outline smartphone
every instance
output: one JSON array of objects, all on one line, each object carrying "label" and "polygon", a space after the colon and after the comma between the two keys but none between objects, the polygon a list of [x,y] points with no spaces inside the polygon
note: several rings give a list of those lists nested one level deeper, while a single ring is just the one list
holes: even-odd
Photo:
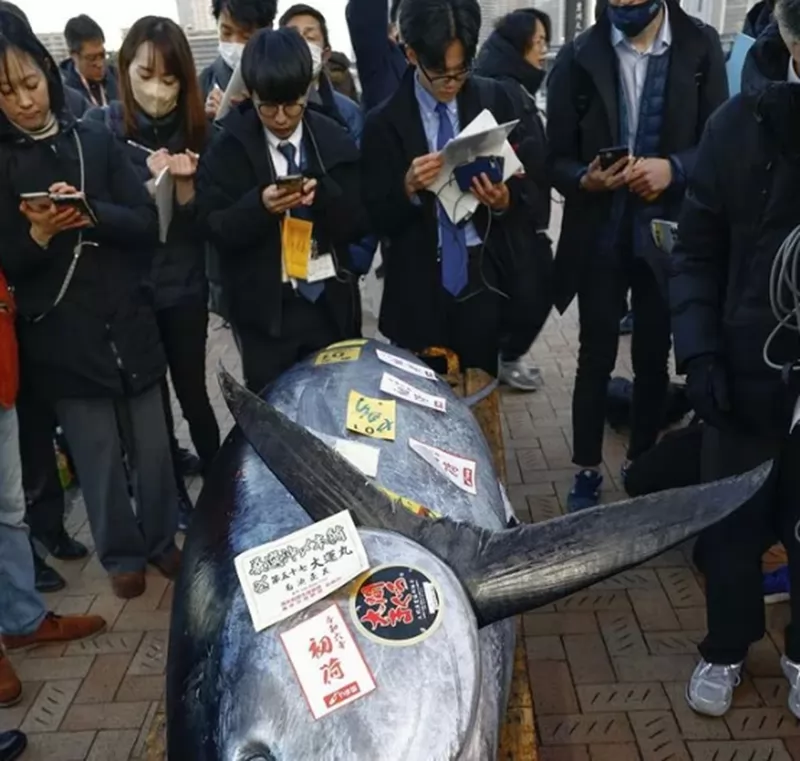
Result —
[{"label": "smartphone", "polygon": [[301,192],[306,181],[306,178],[302,175],[290,175],[283,177],[276,178],[276,184],[279,189],[288,191],[291,193],[296,193]]},{"label": "smartphone", "polygon": [[76,194],[51,194],[50,199],[58,208],[74,208],[89,219],[95,224],[97,224],[97,220],[95,215],[88,202],[83,194],[78,193]]},{"label": "smartphone", "polygon": [[631,154],[628,146],[617,146],[613,147],[601,149],[598,154],[600,161],[600,166],[603,171],[610,169],[615,164],[622,159],[627,157]]},{"label": "smartphone", "polygon": [[504,159],[502,156],[482,156],[467,164],[460,165],[455,168],[453,173],[460,190],[467,193],[471,188],[473,179],[480,176],[482,174],[486,174],[490,181],[494,184],[501,183],[503,179]]},{"label": "smartphone", "polygon": [[47,192],[33,192],[31,193],[24,193],[20,195],[21,200],[23,201],[33,208],[39,210],[46,210],[51,204],[50,194]]}]

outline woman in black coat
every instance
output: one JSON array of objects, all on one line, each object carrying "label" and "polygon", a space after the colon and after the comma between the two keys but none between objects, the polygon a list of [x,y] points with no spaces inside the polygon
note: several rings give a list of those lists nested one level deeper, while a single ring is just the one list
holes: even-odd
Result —
[{"label": "woman in black coat", "polygon": [[[208,397],[205,375],[205,361],[208,323],[207,286],[204,263],[204,243],[195,220],[194,197],[194,175],[199,154],[206,145],[207,125],[191,51],[183,31],[171,19],[149,16],[137,21],[126,36],[119,54],[119,65],[121,100],[89,113],[88,119],[105,121],[131,159],[140,181],[154,194],[156,179],[164,172],[172,176],[162,179],[174,185],[172,217],[167,228],[162,217],[162,245],[157,246],[150,277],[158,322],[173,384],[204,471],[208,468],[220,444],[219,428]],[[163,386],[165,412],[172,432],[172,419],[168,385]],[[176,470],[176,479],[184,506],[188,501],[181,473]],[[178,464],[180,455],[173,435],[173,461]]]},{"label": "woman in black coat", "polygon": [[[158,222],[155,208],[120,147],[103,126],[73,120],[64,109],[64,90],[55,63],[21,18],[0,13],[0,263],[16,293],[20,319],[18,328],[21,351],[37,391],[53,402],[75,460],[100,561],[111,576],[113,590],[123,598],[139,596],[145,589],[145,566],[149,561],[170,577],[176,573],[181,556],[173,541],[177,523],[177,501],[160,390],[166,367],[154,311],[140,285],[157,242]],[[131,510],[120,432],[132,471],[137,510]],[[52,199],[58,195],[78,195],[78,206]]]}]

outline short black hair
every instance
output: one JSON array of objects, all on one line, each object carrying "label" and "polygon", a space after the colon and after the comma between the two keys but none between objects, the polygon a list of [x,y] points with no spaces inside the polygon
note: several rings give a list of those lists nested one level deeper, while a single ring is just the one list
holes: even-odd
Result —
[{"label": "short black hair", "polygon": [[288,9],[281,17],[279,21],[279,26],[284,27],[294,18],[298,16],[305,15],[310,16],[317,20],[321,28],[325,48],[330,48],[330,41],[327,23],[324,15],[317,9],[305,4],[295,4]]},{"label": "short black hair", "polygon": [[26,13],[16,5],[6,0],[0,0],[0,12],[6,12],[14,14],[24,21],[29,28],[31,26],[29,19]]},{"label": "short black hair", "polygon": [[800,41],[800,0],[778,0],[775,4],[775,11],[776,15],[782,24],[793,38]]},{"label": "short black hair", "polygon": [[212,13],[217,22],[223,11],[227,11],[233,21],[246,28],[259,29],[272,27],[277,13],[277,0],[212,0]]},{"label": "short black hair", "polygon": [[444,67],[446,48],[457,39],[464,46],[466,63],[471,63],[474,59],[477,49],[481,23],[481,10],[478,0],[402,0],[402,12],[400,16],[400,32],[405,45],[416,53],[421,64],[432,69],[440,70]]},{"label": "short black hair", "polygon": [[32,30],[25,15],[8,8],[5,3],[0,8],[0,66],[7,66],[7,54],[14,49],[28,55],[42,71],[47,81],[51,111],[58,116],[65,108],[64,86],[57,65],[48,51],[35,35]]},{"label": "short black hair", "polygon": [[276,30],[262,29],[249,40],[242,56],[241,71],[247,89],[261,101],[269,103],[293,103],[307,94],[313,78],[313,64],[310,50],[306,42],[295,28],[285,27]]},{"label": "short black hair", "polygon": [[398,20],[398,17],[402,0],[391,0],[390,8],[389,17],[391,23],[396,24]]},{"label": "short black hair", "polygon": [[102,28],[88,15],[82,14],[69,20],[66,25],[64,31],[64,36],[70,53],[80,53],[84,43],[92,41],[98,40],[104,43],[105,39]]},{"label": "short black hair", "polygon": [[495,25],[496,34],[509,43],[520,56],[526,55],[531,46],[532,39],[535,33],[537,22],[541,23],[544,28],[547,42],[550,43],[552,26],[550,18],[546,13],[533,8],[515,10],[500,18]]}]

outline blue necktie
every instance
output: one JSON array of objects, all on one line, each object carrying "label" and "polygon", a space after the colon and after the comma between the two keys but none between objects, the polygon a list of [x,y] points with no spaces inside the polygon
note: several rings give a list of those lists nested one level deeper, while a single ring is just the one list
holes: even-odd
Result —
[{"label": "blue necktie", "polygon": [[[442,265],[441,270],[443,287],[451,294],[456,296],[466,287],[468,280],[468,256],[465,231],[452,222],[441,204],[437,200],[437,208],[441,243]],[[447,103],[437,103],[436,110],[439,121],[437,140],[437,150],[441,151],[454,136],[452,124],[449,116]]]},{"label": "blue necktie", "polygon": [[[283,142],[278,145],[278,150],[285,158],[287,162],[287,175],[301,174],[301,171],[296,159],[296,147],[291,143],[287,142]],[[303,280],[297,280],[297,287],[300,294],[312,303],[317,301],[324,291],[324,282],[309,283]],[[312,221],[313,217],[308,207],[301,206],[291,210],[290,215],[296,218]]]}]

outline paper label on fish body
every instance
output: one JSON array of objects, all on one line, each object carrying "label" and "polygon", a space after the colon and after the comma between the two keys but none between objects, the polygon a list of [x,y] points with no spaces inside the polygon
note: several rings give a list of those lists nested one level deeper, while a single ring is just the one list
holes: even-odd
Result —
[{"label": "paper label on fish body", "polygon": [[406,509],[418,516],[433,519],[438,519],[442,517],[441,514],[411,499],[398,494],[380,485],[376,484],[377,488],[391,498],[399,503]]},{"label": "paper label on fish body", "polygon": [[410,448],[432,466],[441,472],[453,483],[464,491],[472,495],[477,495],[476,482],[476,462],[428,445],[409,437],[408,441]]},{"label": "paper label on fish body", "polygon": [[316,720],[376,690],[375,680],[338,606],[333,603],[330,607],[280,635],[282,642],[312,714]]},{"label": "paper label on fish body", "polygon": [[357,346],[348,346],[344,347],[334,348],[330,347],[317,354],[314,364],[318,366],[323,365],[347,362],[351,362],[359,359],[361,354],[361,348]]},{"label": "paper label on fish body", "polygon": [[369,445],[332,436],[309,428],[310,432],[343,457],[365,475],[371,478],[377,477],[380,454],[380,449]]},{"label": "paper label on fish body", "polygon": [[437,380],[437,375],[433,370],[425,366],[414,363],[387,352],[377,349],[376,354],[379,360],[393,367],[430,380]]},{"label": "paper label on fish body", "polygon": [[446,400],[442,397],[429,394],[418,389],[393,375],[389,373],[383,373],[380,386],[380,390],[385,393],[410,402],[420,406],[442,412],[446,412]]},{"label": "paper label on fish body", "polygon": [[377,439],[394,441],[396,434],[396,402],[368,397],[352,389],[348,399],[346,428],[351,431]]},{"label": "paper label on fish body", "polygon": [[256,631],[260,631],[302,610],[343,586],[369,567],[366,553],[349,512],[342,512],[279,539],[243,552],[234,559],[235,567]]}]

